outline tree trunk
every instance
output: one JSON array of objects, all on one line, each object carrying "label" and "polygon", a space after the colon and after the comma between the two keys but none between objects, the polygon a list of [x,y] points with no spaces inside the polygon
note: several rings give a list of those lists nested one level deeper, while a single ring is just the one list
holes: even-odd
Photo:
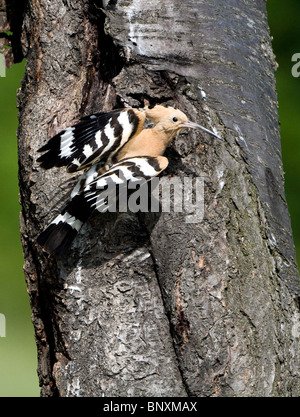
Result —
[{"label": "tree trunk", "polygon": [[[299,304],[298,277],[289,216],[285,199],[274,74],[275,66],[267,21],[265,0],[219,1],[143,0],[63,1],[29,0],[25,9],[22,28],[14,42],[27,58],[26,72],[18,98],[20,117],[19,132],[19,174],[22,209],[21,231],[25,260],[24,268],[31,301],[39,361],[38,370],[42,396],[294,396],[299,395]],[[181,133],[167,153],[170,168],[163,174],[180,178],[201,176],[205,179],[204,219],[196,223],[186,223],[183,213],[161,213],[157,216],[128,213],[93,217],[82,230],[65,259],[57,260],[46,255],[36,243],[36,237],[64,204],[75,178],[61,169],[43,171],[38,168],[36,151],[50,137],[84,115],[125,105],[142,106],[146,103],[174,103],[193,120],[217,131],[225,139],[223,143],[196,132]],[[8,1],[11,16],[17,16],[13,1]]]}]

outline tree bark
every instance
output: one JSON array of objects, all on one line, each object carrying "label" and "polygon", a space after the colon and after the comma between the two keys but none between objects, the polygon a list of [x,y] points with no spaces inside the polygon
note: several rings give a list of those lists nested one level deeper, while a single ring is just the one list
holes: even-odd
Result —
[{"label": "tree bark", "polygon": [[[42,396],[296,396],[299,392],[299,301],[298,276],[289,216],[285,198],[274,74],[276,65],[272,51],[264,0],[254,0],[220,2],[216,1],[142,0],[65,1],[29,0],[26,6],[18,43],[27,59],[26,73],[18,96],[19,116],[19,174],[22,209],[21,231],[25,260],[24,269],[31,301],[39,360],[38,370]],[[56,260],[46,255],[36,243],[35,238],[64,204],[75,178],[61,169],[43,171],[38,168],[36,151],[47,139],[85,114],[127,105],[142,106],[146,102],[175,104],[193,120],[210,128],[215,127],[226,141],[222,143],[196,132],[181,133],[167,153],[170,163],[164,176],[205,177],[204,220],[198,223],[186,224],[183,213],[161,213],[157,216],[133,214],[95,216],[83,229],[64,260]]]}]

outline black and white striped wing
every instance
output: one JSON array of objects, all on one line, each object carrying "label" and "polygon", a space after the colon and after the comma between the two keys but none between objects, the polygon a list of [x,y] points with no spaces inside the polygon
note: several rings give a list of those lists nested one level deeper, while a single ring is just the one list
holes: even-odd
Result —
[{"label": "black and white striped wing", "polygon": [[44,169],[66,166],[69,172],[74,172],[100,161],[104,161],[109,157],[116,153],[136,132],[141,121],[134,109],[121,109],[108,112],[104,112],[85,117],[77,124],[62,131],[49,140],[38,152],[46,152],[41,156],[37,160]]},{"label": "black and white striped wing", "polygon": [[138,183],[142,184],[160,174],[168,165],[168,159],[163,156],[154,157],[146,156],[138,156],[136,157],[126,158],[111,167],[106,173],[99,176],[90,176],[84,187],[83,192],[84,197],[89,206],[93,210],[97,210],[100,212],[108,211],[111,209],[111,205],[115,205],[116,198],[120,201],[123,196],[128,196],[128,183]]},{"label": "black and white striped wing", "polygon": [[111,167],[105,174],[99,175],[97,172],[97,165],[92,166],[85,174],[83,179],[79,181],[80,187],[76,187],[72,194],[72,198],[62,211],[39,236],[37,240],[40,245],[49,252],[61,256],[69,247],[84,223],[95,210],[100,212],[111,211],[112,207],[115,207],[116,200],[121,200],[124,191],[127,198],[128,194],[125,190],[130,182],[143,182],[151,180],[167,167],[168,163],[168,159],[163,156],[154,157],[144,156],[126,158]]}]

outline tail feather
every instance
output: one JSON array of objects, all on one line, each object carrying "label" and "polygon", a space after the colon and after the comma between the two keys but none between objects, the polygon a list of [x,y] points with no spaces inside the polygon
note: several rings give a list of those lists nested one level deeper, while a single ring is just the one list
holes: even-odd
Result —
[{"label": "tail feather", "polygon": [[84,194],[74,195],[71,201],[67,204],[63,210],[38,237],[37,241],[48,253],[60,256],[66,252],[84,223],[88,218],[93,210],[90,204],[86,200]]},{"label": "tail feather", "polygon": [[62,256],[68,249],[77,235],[78,231],[68,224],[69,223],[61,222],[57,224],[52,223],[38,236],[37,241],[48,253],[53,254],[57,256]]}]

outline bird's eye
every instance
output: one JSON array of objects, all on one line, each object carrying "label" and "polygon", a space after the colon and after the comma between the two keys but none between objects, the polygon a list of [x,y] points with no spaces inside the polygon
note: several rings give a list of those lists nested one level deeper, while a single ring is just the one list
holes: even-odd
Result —
[{"label": "bird's eye", "polygon": [[178,121],[177,117],[173,117],[172,121],[173,119],[173,122],[177,122]]}]

